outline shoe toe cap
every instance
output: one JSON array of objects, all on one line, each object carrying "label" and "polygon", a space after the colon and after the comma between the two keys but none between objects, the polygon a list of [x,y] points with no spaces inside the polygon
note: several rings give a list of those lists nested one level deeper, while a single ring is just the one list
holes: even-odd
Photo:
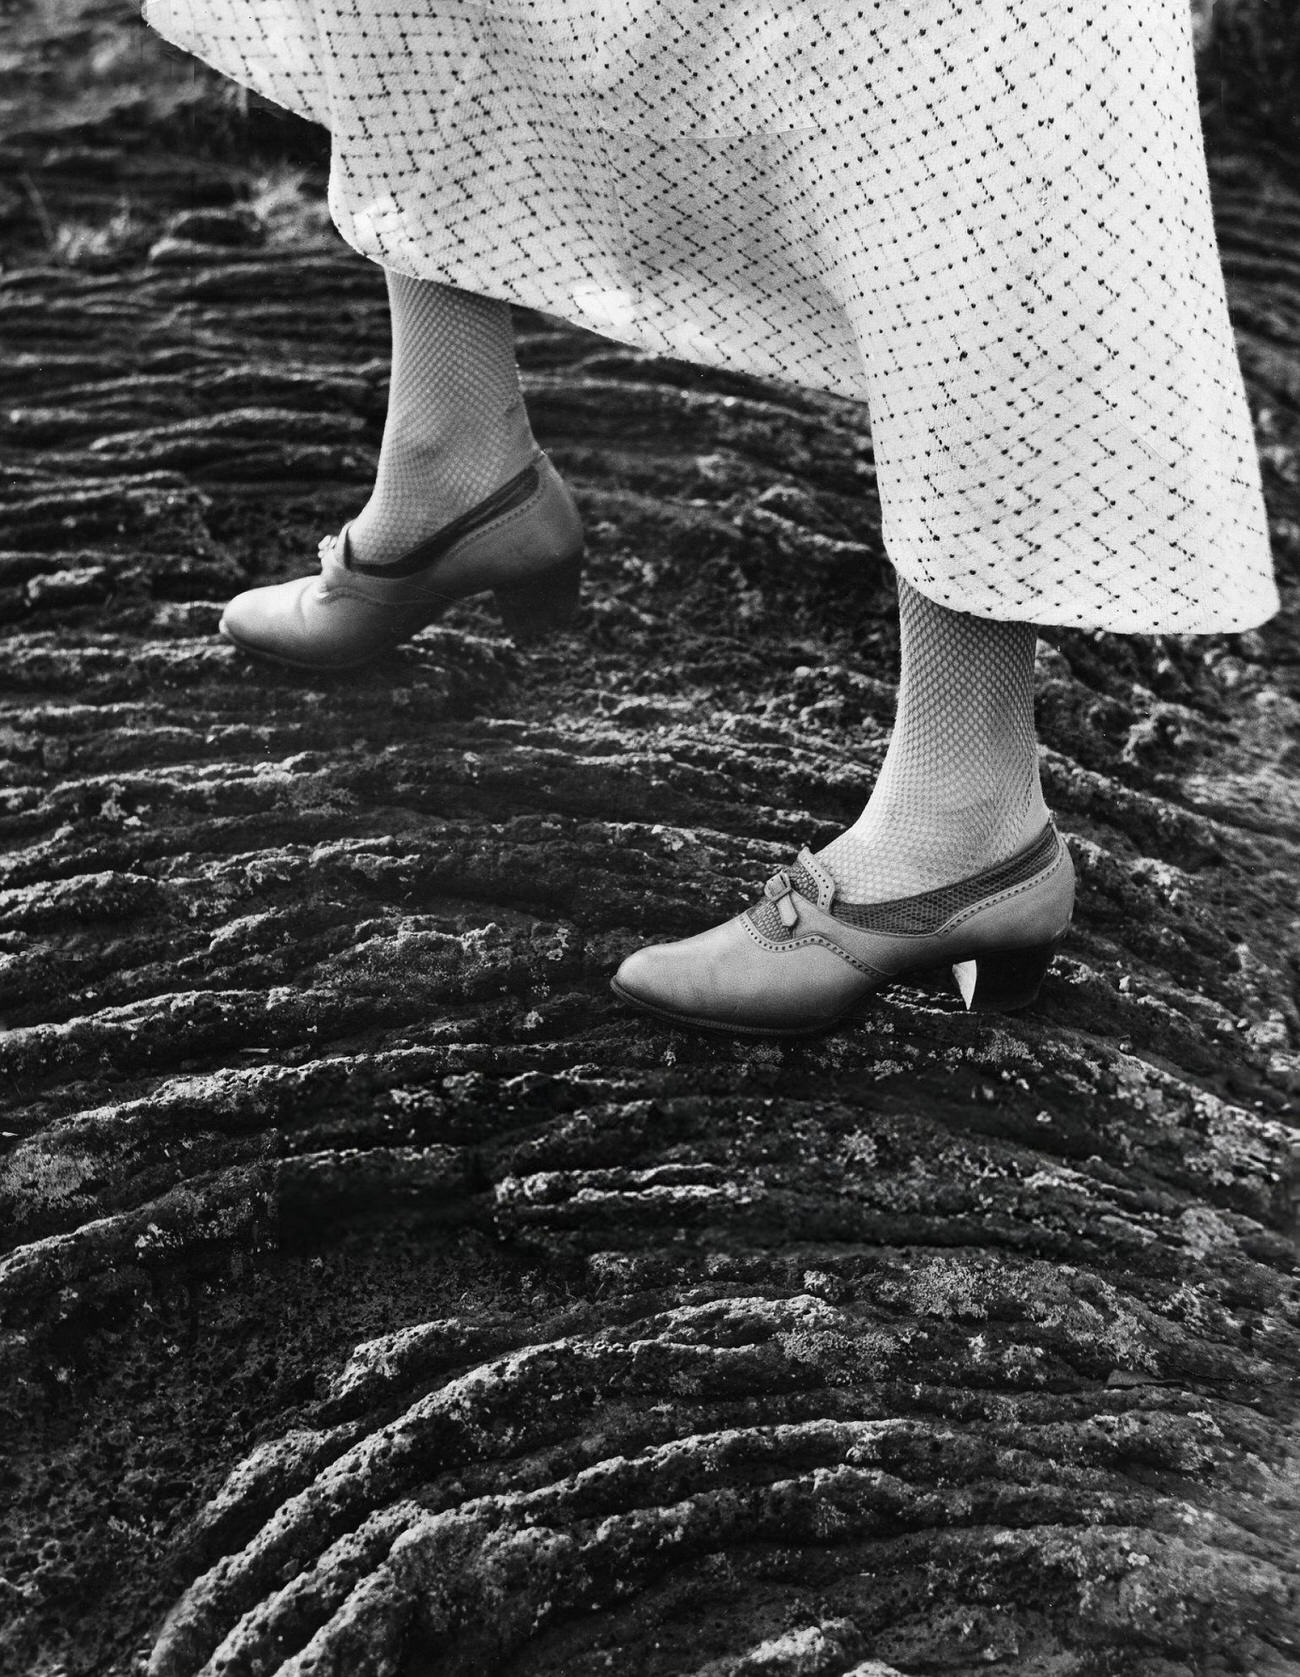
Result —
[{"label": "shoe toe cap", "polygon": [[625,958],[616,971],[613,981],[614,987],[632,999],[653,1006],[665,1005],[672,993],[671,964],[662,953],[671,945],[653,945],[638,950]]},{"label": "shoe toe cap", "polygon": [[280,598],[283,584],[244,591],[232,598],[223,610],[219,625],[220,632],[228,639],[240,645],[260,649],[283,641],[284,617],[283,603]]},{"label": "shoe toe cap", "polygon": [[304,577],[287,582],[247,590],[233,597],[224,609],[219,622],[219,631],[228,640],[249,651],[295,660],[307,658],[315,649],[313,642],[321,637],[311,635],[307,618],[311,591],[316,585],[316,577]]},{"label": "shoe toe cap", "polygon": [[615,990],[626,999],[664,1016],[702,1024],[723,1024],[734,1018],[745,993],[751,990],[756,977],[749,959],[753,951],[747,940],[737,934],[738,923],[732,921],[689,939],[646,946],[630,955],[620,965],[613,982]]}]

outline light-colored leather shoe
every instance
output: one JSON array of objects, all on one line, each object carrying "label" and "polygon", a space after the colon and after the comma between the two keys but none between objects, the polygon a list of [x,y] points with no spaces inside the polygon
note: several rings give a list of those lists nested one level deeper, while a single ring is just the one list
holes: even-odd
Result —
[{"label": "light-colored leather shoe", "polygon": [[774,874],[760,903],[728,922],[687,940],[645,947],[624,960],[611,983],[617,996],[643,1010],[677,1023],[748,1035],[801,1035],[824,1030],[859,1010],[873,992],[900,977],[942,964],[950,964],[968,1010],[1001,1012],[1033,1002],[1057,945],[1069,927],[1074,901],[1074,868],[1065,845],[1050,822],[1037,839],[1018,854],[962,882],[916,896],[868,905],[837,904],[835,881],[805,848],[792,869]]},{"label": "light-colored leather shoe", "polygon": [[492,591],[507,631],[520,640],[569,623],[578,603],[583,547],[582,524],[571,494],[544,454],[539,453],[529,465],[490,497],[397,560],[383,566],[358,563],[349,549],[348,528],[321,543],[321,573],[240,593],[227,605],[219,624],[221,634],[243,650],[294,668],[334,671],[359,667],[436,619],[454,601],[485,591]]}]

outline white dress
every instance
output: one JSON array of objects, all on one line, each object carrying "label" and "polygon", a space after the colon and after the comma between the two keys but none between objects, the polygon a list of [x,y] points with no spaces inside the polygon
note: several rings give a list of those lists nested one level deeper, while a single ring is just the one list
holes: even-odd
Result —
[{"label": "white dress", "polygon": [[147,20],[169,39],[332,133],[331,211],[345,240],[383,266],[549,311],[650,351],[798,382],[869,402],[889,557],[916,588],[951,607],[984,616],[1127,631],[1211,631],[1255,626],[1278,609],[1252,433],[1225,306],[1202,149],[1187,0],[482,0],[149,0]]}]

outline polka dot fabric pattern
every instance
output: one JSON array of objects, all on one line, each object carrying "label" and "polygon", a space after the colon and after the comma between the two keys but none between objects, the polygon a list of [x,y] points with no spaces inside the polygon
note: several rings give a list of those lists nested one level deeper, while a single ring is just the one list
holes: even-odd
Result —
[{"label": "polka dot fabric pattern", "polygon": [[1218,268],[1195,93],[1188,0],[874,0],[152,0],[146,16],[165,36],[332,132],[331,210],[345,239],[386,268],[542,309],[656,352],[830,390],[869,401],[889,556],[914,587],[951,608],[993,618],[1140,632],[1225,630],[1258,624],[1277,608],[1252,436]]}]

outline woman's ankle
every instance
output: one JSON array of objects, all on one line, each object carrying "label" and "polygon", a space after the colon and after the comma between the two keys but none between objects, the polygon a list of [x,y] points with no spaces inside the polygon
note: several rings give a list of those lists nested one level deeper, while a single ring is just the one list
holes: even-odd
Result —
[{"label": "woman's ankle", "polygon": [[841,901],[856,903],[890,901],[939,889],[983,872],[1027,848],[1040,835],[1050,816],[1036,779],[1028,794],[999,810],[980,799],[978,804],[890,807],[871,801],[858,821],[817,854],[817,860],[833,875]]},{"label": "woman's ankle", "polygon": [[388,279],[392,318],[392,368],[384,433],[373,492],[350,526],[350,546],[366,563],[389,563],[479,505],[519,473],[536,453],[515,359],[510,311],[506,303],[390,272]]},{"label": "woman's ankle", "polygon": [[474,448],[466,450],[464,437],[451,441],[424,439],[386,446],[377,481],[366,504],[350,523],[348,544],[355,555],[365,563],[389,563],[471,511],[521,472],[537,456],[538,448],[525,419],[524,425],[505,425],[490,439],[478,437]]}]

